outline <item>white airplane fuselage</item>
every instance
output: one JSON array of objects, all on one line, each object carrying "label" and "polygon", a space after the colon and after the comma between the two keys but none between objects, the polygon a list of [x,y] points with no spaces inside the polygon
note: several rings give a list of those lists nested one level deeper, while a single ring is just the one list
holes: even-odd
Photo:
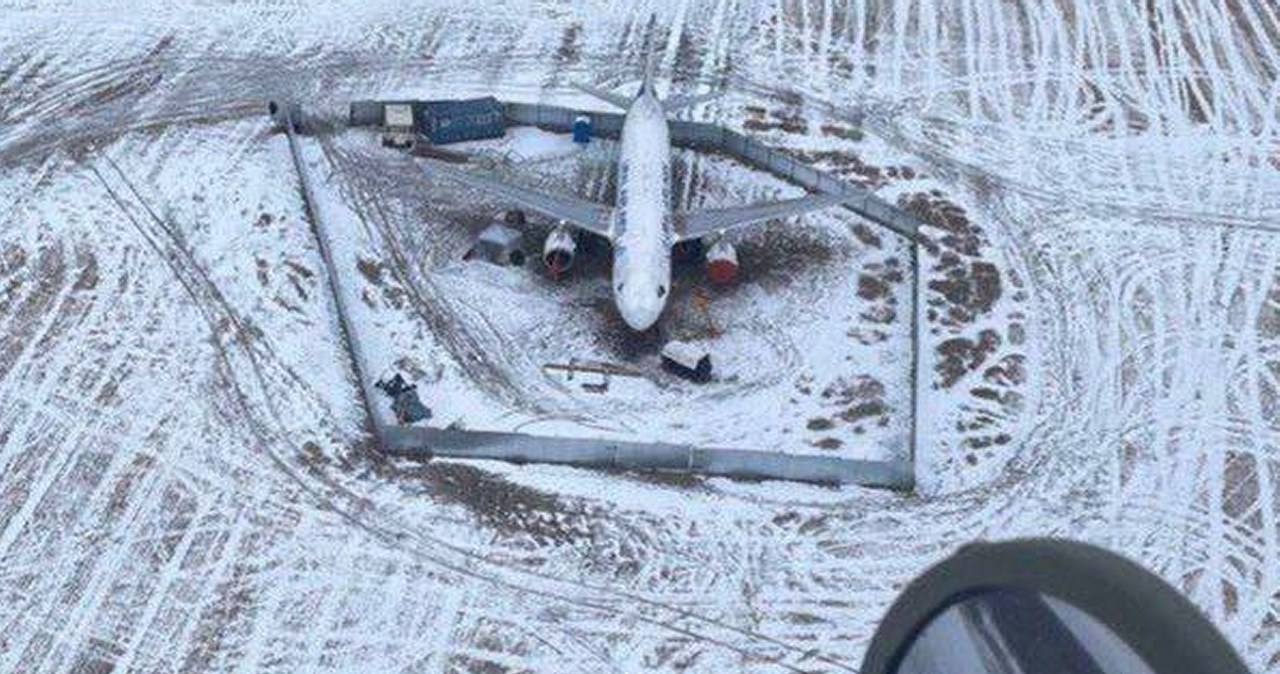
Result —
[{"label": "white airplane fuselage", "polygon": [[612,225],[614,245],[612,288],[616,304],[623,319],[632,330],[643,331],[652,326],[663,312],[670,290],[671,268],[670,250],[675,241],[670,202],[671,189],[669,132],[665,109],[649,87],[645,88],[628,109],[621,134],[618,167],[617,201]]}]

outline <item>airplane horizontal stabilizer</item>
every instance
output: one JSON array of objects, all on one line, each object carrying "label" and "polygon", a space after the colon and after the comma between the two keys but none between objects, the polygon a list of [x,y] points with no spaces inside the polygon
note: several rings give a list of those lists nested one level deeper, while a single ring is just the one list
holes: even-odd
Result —
[{"label": "airplane horizontal stabilizer", "polygon": [[632,101],[625,97],[591,85],[576,82],[571,85],[579,90],[620,109],[627,110]]}]

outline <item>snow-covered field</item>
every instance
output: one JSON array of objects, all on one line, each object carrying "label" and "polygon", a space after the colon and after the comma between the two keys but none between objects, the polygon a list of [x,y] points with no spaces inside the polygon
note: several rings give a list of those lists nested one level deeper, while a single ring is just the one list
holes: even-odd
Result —
[{"label": "snow-covered field", "polygon": [[[1280,10],[1264,0],[1032,3],[836,0],[488,3],[481,13],[473,3],[141,3],[129,0],[78,8],[37,1],[0,6],[0,657],[0,671],[710,671],[854,671],[877,620],[903,583],[966,540],[1064,534],[1129,554],[1188,593],[1260,672],[1280,668],[1280,420],[1280,83]],[[609,474],[550,467],[387,461],[369,451],[364,412],[284,138],[270,132],[261,101],[292,96],[331,116],[351,97],[477,95],[583,105],[570,80],[634,77],[649,11],[656,11],[663,68],[683,91],[725,81],[732,93],[692,114],[745,131],[875,189],[933,222],[922,257],[925,313],[917,495]],[[370,294],[365,350],[434,343],[454,311],[484,325],[483,306],[449,293],[483,284],[574,317],[574,348],[607,343],[588,331],[605,324],[588,272],[566,288],[452,260],[465,228],[426,244],[405,228],[420,186],[365,137],[343,134],[307,142],[334,208],[384,210],[351,222],[348,279]],[[902,284],[862,282],[903,251],[887,234],[832,213],[789,251],[784,269],[764,265],[793,232],[769,230],[742,241],[744,264],[760,264],[757,281],[712,303],[724,322],[762,320],[823,281],[839,280],[830,297],[868,303]],[[493,381],[467,410],[536,401],[522,419],[579,413],[563,394]],[[456,341],[447,347],[536,367],[543,355]],[[819,441],[785,413],[743,432]],[[739,170],[705,159],[698,171],[713,185]],[[883,329],[848,305],[850,331]],[[616,417],[643,427],[646,415],[619,402]],[[507,363],[477,362],[476,371],[512,372]],[[767,312],[751,293],[777,292]]]}]

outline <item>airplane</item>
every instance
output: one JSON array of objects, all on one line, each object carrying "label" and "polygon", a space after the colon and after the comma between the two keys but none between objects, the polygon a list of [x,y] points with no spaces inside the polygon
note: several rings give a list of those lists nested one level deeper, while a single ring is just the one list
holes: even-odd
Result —
[{"label": "airplane", "polygon": [[511,201],[561,221],[544,242],[544,261],[555,275],[571,266],[576,247],[569,225],[609,240],[613,248],[612,291],[617,309],[627,326],[639,333],[653,326],[663,313],[670,291],[672,248],[679,243],[707,238],[716,239],[708,252],[709,272],[723,276],[736,275],[737,253],[722,237],[726,231],[742,226],[838,205],[851,198],[836,194],[812,194],[804,197],[726,208],[675,213],[671,208],[671,148],[667,114],[708,99],[707,95],[659,99],[654,86],[654,56],[651,48],[638,94],[631,99],[587,85],[574,85],[584,92],[626,111],[617,163],[617,197],[614,207],[566,195],[553,194],[508,182],[494,173],[461,169],[440,160],[421,158],[431,171],[443,177]]}]

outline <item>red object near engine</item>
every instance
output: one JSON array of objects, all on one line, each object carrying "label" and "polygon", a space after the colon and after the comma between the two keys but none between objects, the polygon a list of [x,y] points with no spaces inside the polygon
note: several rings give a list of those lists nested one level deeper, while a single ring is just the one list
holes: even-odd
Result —
[{"label": "red object near engine", "polygon": [[721,240],[713,244],[707,254],[707,271],[709,279],[715,284],[726,285],[736,282],[739,271],[738,259],[735,248],[726,241]]},{"label": "red object near engine", "polygon": [[560,276],[569,270],[573,264],[577,246],[567,226],[562,225],[551,231],[544,244],[543,258],[551,278],[559,280]]},{"label": "red object near engine", "polygon": [[707,267],[707,273],[710,280],[714,283],[721,285],[728,285],[736,282],[738,275],[738,265],[731,261],[725,260],[716,260],[714,261],[709,261]]}]

